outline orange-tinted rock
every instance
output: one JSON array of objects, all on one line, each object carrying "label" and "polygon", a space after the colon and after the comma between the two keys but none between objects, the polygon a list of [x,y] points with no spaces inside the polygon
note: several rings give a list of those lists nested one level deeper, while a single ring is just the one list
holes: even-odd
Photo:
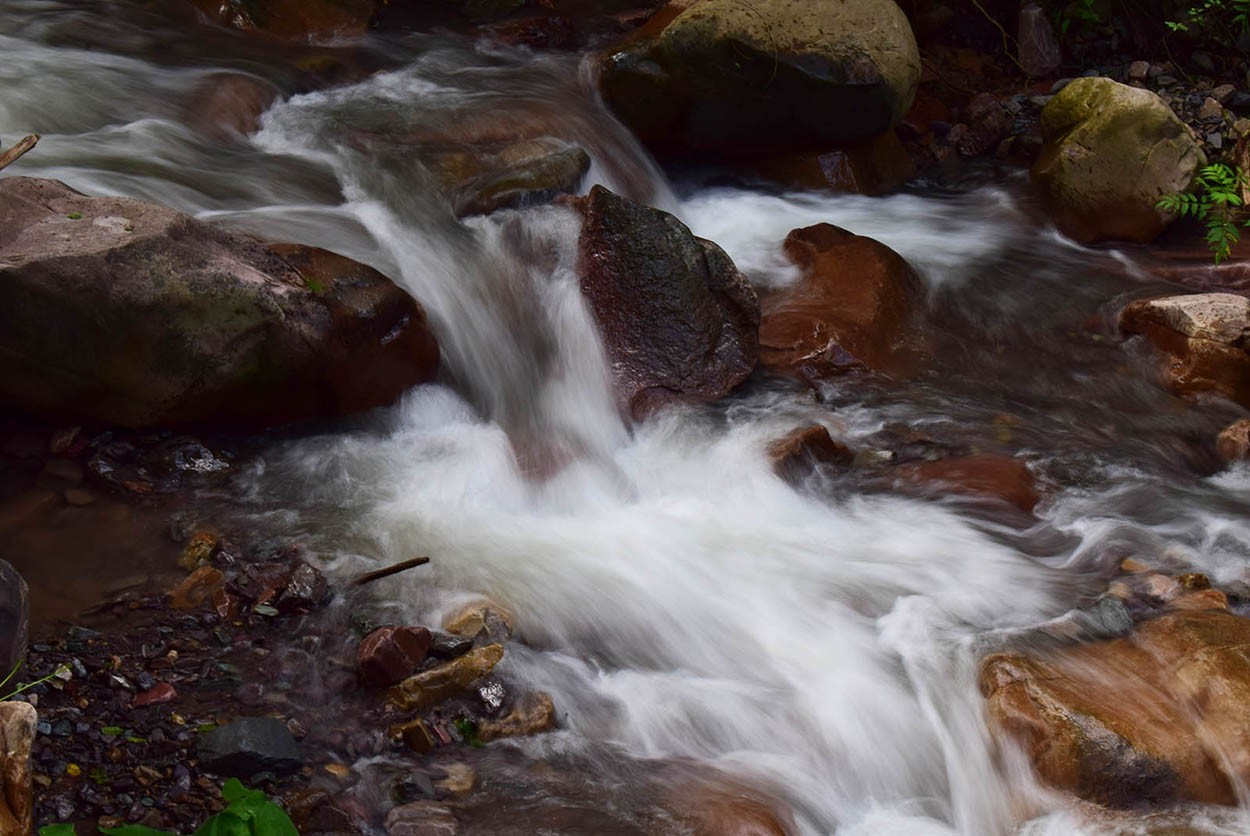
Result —
[{"label": "orange-tinted rock", "polygon": [[673,792],[676,798],[675,810],[694,836],[793,836],[799,831],[788,811],[781,810],[774,799],[730,778],[715,783],[704,776],[679,783]]},{"label": "orange-tinted rock", "polygon": [[758,164],[757,169],[763,177],[785,187],[877,196],[894,192],[915,174],[915,165],[895,133],[888,132],[864,144],[819,153],[797,154],[768,158]]},{"label": "orange-tinted rock", "polygon": [[1168,386],[1181,396],[1193,396],[1210,393],[1224,396],[1244,406],[1250,406],[1250,356],[1242,346],[1243,335],[1250,331],[1250,299],[1222,292],[1136,301],[1127,305],[1120,317],[1120,327],[1127,333],[1144,335],[1163,355],[1162,374]]},{"label": "orange-tinted rock", "polygon": [[131,706],[135,708],[165,703],[171,701],[177,697],[177,692],[173,685],[166,682],[157,682],[152,688],[136,695],[132,701]]},{"label": "orange-tinted rock", "polygon": [[727,394],[752,372],[758,355],[759,306],[754,291],[723,250],[710,241],[696,238],[681,222],[667,213],[620,198],[598,185],[579,204],[584,220],[579,242],[579,269],[581,289],[598,323],[618,397],[625,411],[639,419],[667,403],[678,401],[712,402]]},{"label": "orange-tinted rock", "polygon": [[1217,449],[1223,459],[1227,462],[1239,461],[1250,458],[1250,419],[1242,419],[1225,428],[1220,433],[1217,439]]},{"label": "orange-tinted rock", "polygon": [[763,299],[760,329],[760,363],[769,369],[810,382],[851,371],[871,371],[901,376],[914,368],[920,352],[916,321],[923,288],[918,277],[903,258],[885,245],[827,223],[792,231],[785,241],[785,253],[804,270],[799,282]]},{"label": "orange-tinted rock", "polygon": [[955,493],[1001,500],[1026,512],[1032,512],[1040,498],[1032,472],[1023,461],[1007,456],[987,454],[967,456],[904,464],[895,469],[896,476],[903,484],[923,488],[943,488]]},{"label": "orange-tinted rock", "polygon": [[193,572],[170,593],[170,606],[175,609],[192,609],[208,601],[223,579],[223,572],[211,566],[202,566]]},{"label": "orange-tinted rock", "polygon": [[387,687],[395,684],[409,676],[423,663],[429,651],[432,640],[431,631],[422,627],[381,627],[368,634],[361,643],[358,652],[357,669],[362,680],[373,687]]},{"label": "orange-tinted rock", "polygon": [[34,707],[24,702],[11,701],[0,704],[0,751],[5,755],[0,761],[0,834],[27,834],[31,832],[34,819],[32,756],[38,718]]},{"label": "orange-tinted rock", "polygon": [[221,0],[192,0],[197,8],[212,20],[223,25],[246,31],[260,31],[286,40],[318,42],[362,36],[379,5],[373,0],[250,0],[245,4]]},{"label": "orange-tinted rock", "polygon": [[277,98],[279,90],[271,84],[255,77],[239,73],[217,73],[205,79],[197,86],[183,110],[183,120],[198,133],[219,142],[238,142],[259,129],[261,115]]},{"label": "orange-tinted rock", "polygon": [[1250,699],[1250,660],[1243,650],[1250,642],[1250,620],[1221,611],[1177,612],[1143,623],[1127,638],[1063,648],[1043,655],[995,654],[984,661],[979,684],[988,701],[990,727],[995,734],[1009,736],[1021,745],[1045,782],[1103,804],[1165,803],[1184,799],[1225,805],[1237,802],[1233,785],[1250,780],[1250,715],[1244,710]]},{"label": "orange-tinted rock", "polygon": [[478,732],[481,740],[486,742],[507,737],[527,736],[547,731],[555,727],[555,712],[553,700],[547,693],[526,693],[518,698],[510,710],[500,719],[487,719],[480,722]]},{"label": "orange-tinted rock", "polygon": [[798,484],[820,464],[848,466],[854,458],[854,453],[844,444],[833,439],[826,428],[820,424],[798,428],[769,445],[768,453],[773,462],[774,471],[784,480],[791,484]]}]

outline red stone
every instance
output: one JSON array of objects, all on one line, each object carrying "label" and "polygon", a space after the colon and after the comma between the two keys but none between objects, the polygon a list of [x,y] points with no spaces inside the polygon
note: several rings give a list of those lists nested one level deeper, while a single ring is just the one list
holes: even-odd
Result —
[{"label": "red stone", "polygon": [[358,673],[364,682],[375,687],[389,687],[410,676],[425,659],[432,642],[432,636],[429,630],[423,627],[382,627],[371,632],[361,643],[358,653]]},{"label": "red stone", "polygon": [[1030,513],[1040,499],[1032,473],[1024,462],[1008,456],[981,454],[902,465],[896,471],[904,485],[921,486],[941,486],[954,493],[1001,500]]},{"label": "red stone", "polygon": [[761,301],[760,363],[773,371],[811,382],[835,375],[868,371],[903,377],[913,370],[922,348],[915,322],[923,295],[923,284],[904,259],[884,244],[826,223],[792,231],[785,241],[785,252],[804,272],[799,282]]},{"label": "red stone", "polygon": [[167,682],[159,682],[151,688],[137,695],[131,703],[134,708],[165,703],[178,697],[175,688]]}]

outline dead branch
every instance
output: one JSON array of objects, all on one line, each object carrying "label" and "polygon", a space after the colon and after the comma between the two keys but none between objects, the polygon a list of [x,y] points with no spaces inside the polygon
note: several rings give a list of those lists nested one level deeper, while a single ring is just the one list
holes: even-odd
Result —
[{"label": "dead branch", "polygon": [[7,151],[0,153],[0,170],[2,170],[16,161],[26,153],[35,147],[40,138],[38,135],[28,135],[22,139]]},{"label": "dead branch", "polygon": [[423,556],[402,561],[385,568],[364,573],[354,578],[352,582],[352,586],[360,586],[428,563],[431,558]]}]

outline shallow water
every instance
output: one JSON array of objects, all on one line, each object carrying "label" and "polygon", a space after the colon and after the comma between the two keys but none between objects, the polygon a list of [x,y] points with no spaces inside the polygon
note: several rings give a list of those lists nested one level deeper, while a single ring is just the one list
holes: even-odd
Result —
[{"label": "shallow water", "polygon": [[[442,381],[407,393],[400,404],[333,432],[274,443],[239,484],[245,512],[303,536],[332,572],[428,553],[428,572],[378,583],[379,606],[398,619],[429,623],[466,598],[485,594],[514,610],[521,640],[502,664],[507,677],[553,694],[561,731],[517,744],[534,756],[576,757],[590,776],[614,774],[622,757],[713,764],[782,799],[805,834],[1032,834],[1129,832],[1036,787],[1018,758],[997,754],[985,736],[975,679],[977,659],[1009,636],[1090,602],[1123,557],[1204,571],[1220,582],[1247,579],[1250,470],[1217,471],[1211,440],[1238,412],[1225,403],[1189,408],[1160,389],[1144,352],[1116,341],[1112,317],[1123,300],[1168,288],[1125,254],[1076,247],[1039,222],[1016,179],[961,192],[932,190],[873,200],[670,183],[597,102],[578,60],[480,47],[446,38],[400,37],[323,52],[382,72],[302,94],[295,54],[259,54],[243,37],[156,18],[138,7],[0,0],[0,138],[41,132],[40,146],[6,173],[59,178],[82,191],[155,200],[259,236],[317,244],[371,263],[405,285],[428,309],[446,355]],[[926,280],[932,361],[917,378],[896,384],[850,379],[813,394],[761,374],[717,406],[674,409],[629,426],[615,409],[599,341],[573,273],[577,224],[570,208],[544,207],[459,222],[429,188],[430,175],[410,145],[413,132],[466,130],[484,120],[495,126],[542,124],[593,153],[588,180],[669,210],[725,249],[759,289],[795,279],[779,247],[789,230],[823,220],[881,240],[902,253]],[[772,474],[765,447],[785,431],[815,421],[858,450],[883,446],[894,425],[906,425],[951,446],[1024,456],[1049,489],[1034,521],[961,500],[924,501],[896,496],[864,472],[818,472],[797,492]],[[182,121],[196,86],[215,69],[247,70],[278,85],[283,94],[256,134],[233,146],[203,137]],[[1195,811],[1182,817],[1218,832],[1245,832],[1239,811]]]}]

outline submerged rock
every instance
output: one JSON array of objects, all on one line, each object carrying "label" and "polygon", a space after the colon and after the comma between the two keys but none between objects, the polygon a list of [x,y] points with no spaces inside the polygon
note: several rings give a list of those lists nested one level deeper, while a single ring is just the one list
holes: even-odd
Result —
[{"label": "submerged rock", "polygon": [[1236,804],[1235,787],[1250,779],[1250,717],[1244,709],[1250,698],[1250,663],[1243,650],[1250,642],[1250,620],[1217,609],[1169,614],[1140,624],[1128,638],[1068,647],[1045,653],[994,654],[983,662],[980,687],[987,699],[991,729],[1021,745],[1044,781],[1093,801],[1114,806],[1188,800],[1220,804]]},{"label": "submerged rock", "polygon": [[1205,158],[1200,145],[1190,130],[1157,95],[1149,91],[1120,84],[1106,78],[1078,78],[1047,102],[1040,117],[1044,146],[1030,173],[1060,231],[1076,240],[1086,243],[1107,240],[1150,241],[1162,232],[1172,217],[1155,206],[1163,195],[1187,191]]},{"label": "submerged rock", "polygon": [[716,401],[742,382],[754,368],[758,353],[759,306],[753,289],[727,256],[715,243],[694,237],[686,226],[668,213],[628,201],[597,185],[579,204],[584,220],[579,242],[581,288],[598,323],[620,401],[625,410],[638,419],[673,401]]},{"label": "submerged rock", "polygon": [[408,387],[433,378],[439,355],[421,306],[381,274],[344,257],[313,248],[290,245],[269,249],[252,240],[210,226],[166,207],[128,199],[85,196],[56,181],[11,176],[0,181],[0,348],[7,356],[5,375],[0,375],[0,395],[12,405],[54,421],[146,427],[209,422],[246,426],[271,425],[311,418],[343,415],[392,402]]},{"label": "submerged rock", "polygon": [[439,182],[456,215],[460,217],[485,214],[504,208],[516,208],[548,202],[559,194],[576,193],[592,161],[584,149],[566,141],[550,137],[540,137],[501,144],[487,144],[471,147],[425,149],[424,154],[428,166]]},{"label": "submerged rock", "polygon": [[32,830],[34,809],[31,758],[38,718],[35,710],[29,703],[13,701],[0,703],[0,834],[29,834]]},{"label": "submerged rock", "polygon": [[1225,428],[1219,435],[1217,439],[1217,449],[1222,458],[1227,462],[1244,460],[1250,457],[1250,419],[1242,419]]},{"label": "submerged rock", "polygon": [[257,31],[288,40],[304,42],[324,42],[361,36],[381,5],[375,0],[192,0],[195,6],[212,21],[243,31]]},{"label": "submerged rock", "polygon": [[844,466],[851,464],[855,454],[844,444],[833,439],[828,430],[821,424],[798,428],[769,445],[768,453],[773,463],[773,469],[783,480],[792,485],[797,485],[821,464]]},{"label": "submerged rock", "polygon": [[1005,502],[1027,513],[1031,513],[1040,499],[1035,478],[1025,462],[1008,456],[988,454],[980,454],[898,465],[894,473],[902,486],[926,491],[939,490]]},{"label": "submerged rock", "polygon": [[741,154],[818,150],[868,140],[894,127],[909,107],[920,78],[920,58],[906,15],[890,0],[759,0],[749,4],[731,0],[676,0],[658,12],[637,37],[610,53],[602,62],[600,86],[607,103],[643,141],[657,147]]},{"label": "submerged rock", "polygon": [[1135,301],[1126,306],[1120,317],[1120,326],[1126,333],[1143,335],[1164,357],[1161,370],[1166,382],[1178,395],[1190,397],[1206,394],[1218,394],[1250,408],[1250,357],[1245,348],[1246,335],[1250,333],[1250,299],[1234,294],[1211,293]]},{"label": "submerged rock", "polygon": [[861,370],[904,375],[914,367],[922,348],[916,321],[923,294],[922,282],[902,257],[881,243],[826,223],[791,231],[784,244],[786,253],[804,272],[798,283],[763,298],[760,332],[760,363],[772,370],[811,383],[832,376]]},{"label": "submerged rock", "polygon": [[245,778],[263,772],[286,774],[298,771],[304,763],[298,745],[283,721],[270,717],[250,717],[239,719],[211,731],[202,738],[198,748],[199,758],[205,767],[220,774]]}]

